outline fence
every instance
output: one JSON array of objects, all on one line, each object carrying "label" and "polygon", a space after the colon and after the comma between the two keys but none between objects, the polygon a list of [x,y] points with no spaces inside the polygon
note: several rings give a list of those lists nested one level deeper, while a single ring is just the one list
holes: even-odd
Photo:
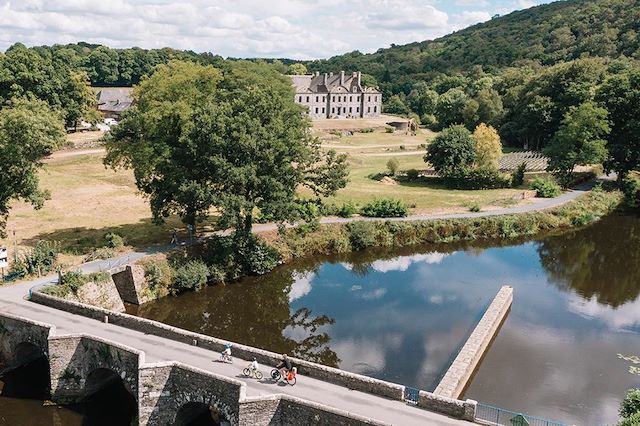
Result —
[{"label": "fence", "polygon": [[566,426],[564,424],[511,411],[489,405],[478,403],[476,409],[476,420],[488,425],[521,426]]},{"label": "fence", "polygon": [[418,389],[413,388],[405,386],[404,393],[404,399],[405,401],[410,403],[417,404],[419,401],[420,390]]}]

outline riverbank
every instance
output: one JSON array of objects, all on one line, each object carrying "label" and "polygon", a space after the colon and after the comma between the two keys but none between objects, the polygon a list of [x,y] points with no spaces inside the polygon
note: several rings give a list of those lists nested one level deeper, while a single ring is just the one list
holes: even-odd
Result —
[{"label": "riverbank", "polygon": [[[278,264],[287,263],[295,259],[318,255],[340,254],[358,251],[372,247],[404,247],[426,244],[495,239],[510,240],[589,225],[615,210],[624,198],[619,191],[603,189],[598,187],[558,206],[559,200],[550,200],[548,209],[501,215],[496,212],[485,212],[486,216],[479,216],[407,221],[393,220],[343,220],[337,223],[324,223],[313,228],[305,227],[276,231],[274,226],[256,226],[255,232],[259,234],[258,244],[237,254],[222,237],[217,236],[203,243],[204,248],[196,247],[183,248],[139,260],[134,286],[145,302],[191,290],[197,290],[209,285],[232,282],[247,275],[261,275],[269,272]],[[70,300],[76,297],[78,289],[55,286],[56,295]],[[112,293],[101,298],[109,301],[115,294],[114,288],[104,289]],[[254,263],[247,268],[247,262]]]}]

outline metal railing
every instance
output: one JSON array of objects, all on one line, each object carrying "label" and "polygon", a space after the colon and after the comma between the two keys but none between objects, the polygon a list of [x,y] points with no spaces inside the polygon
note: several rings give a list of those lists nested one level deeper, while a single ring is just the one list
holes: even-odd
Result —
[{"label": "metal railing", "polygon": [[478,403],[476,409],[476,420],[487,425],[514,426],[566,426],[564,424],[520,413],[489,405]]},{"label": "metal railing", "polygon": [[415,388],[407,387],[405,385],[404,394],[404,399],[405,401],[413,404],[417,404],[419,401],[419,394],[420,390]]}]

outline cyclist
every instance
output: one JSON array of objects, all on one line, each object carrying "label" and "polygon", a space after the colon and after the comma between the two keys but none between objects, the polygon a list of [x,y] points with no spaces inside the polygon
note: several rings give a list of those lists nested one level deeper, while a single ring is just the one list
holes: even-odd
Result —
[{"label": "cyclist", "polygon": [[280,372],[281,376],[281,380],[283,380],[288,376],[286,376],[292,369],[292,365],[289,359],[287,354],[282,355],[283,359],[282,361],[276,368],[281,371]]},{"label": "cyclist", "polygon": [[231,359],[231,349],[232,345],[230,343],[226,343],[225,345],[225,349],[221,352],[221,356],[224,358],[225,357],[229,359]]},{"label": "cyclist", "polygon": [[254,357],[250,367],[253,372],[254,373],[258,371],[259,369],[259,365],[256,358]]}]

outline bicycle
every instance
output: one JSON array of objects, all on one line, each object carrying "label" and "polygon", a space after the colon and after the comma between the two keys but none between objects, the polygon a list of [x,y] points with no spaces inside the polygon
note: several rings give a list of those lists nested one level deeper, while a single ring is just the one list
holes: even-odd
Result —
[{"label": "bicycle", "polygon": [[224,352],[220,354],[220,362],[230,363],[231,364],[233,363],[233,359],[231,355],[228,355]]},{"label": "bicycle", "polygon": [[[290,385],[293,386],[296,384],[297,368],[295,366],[293,369],[287,372],[285,378],[284,376],[284,380]],[[271,378],[275,381],[277,382],[282,379],[282,375],[279,369],[273,369],[271,372]]]},{"label": "bicycle", "polygon": [[263,376],[263,374],[260,370],[252,368],[250,363],[248,367],[247,367],[243,370],[243,374],[248,377],[253,377],[257,379],[258,380],[262,380]]}]

